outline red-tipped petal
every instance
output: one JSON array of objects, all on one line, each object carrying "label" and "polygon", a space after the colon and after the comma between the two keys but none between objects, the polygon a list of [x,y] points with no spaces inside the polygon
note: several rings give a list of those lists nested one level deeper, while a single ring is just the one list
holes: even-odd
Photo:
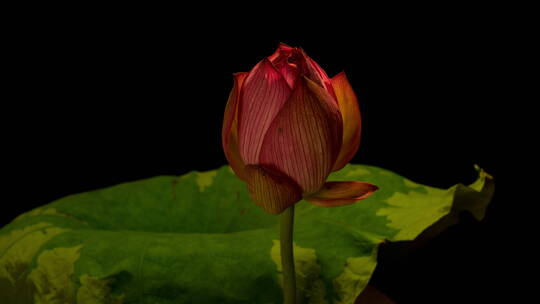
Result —
[{"label": "red-tipped petal", "polygon": [[253,201],[265,211],[272,214],[279,214],[302,199],[300,187],[289,177],[278,170],[256,165],[247,165],[246,168],[247,184],[250,195]]},{"label": "red-tipped petal", "polygon": [[279,43],[278,47],[274,53],[270,56],[267,58],[273,63],[275,59],[276,59],[284,52],[289,52],[294,48],[284,43]]},{"label": "red-tipped petal", "polygon": [[341,150],[332,171],[337,171],[344,167],[353,157],[357,151],[360,143],[361,125],[361,117],[357,98],[344,72],[342,72],[331,79],[332,85],[336,94],[343,122],[343,134]]},{"label": "red-tipped petal", "polygon": [[290,62],[289,63],[289,59],[295,51],[295,49],[285,44],[281,43],[277,49],[274,54],[268,57],[268,58],[276,69],[278,71],[279,71],[286,81],[291,89],[294,88],[295,83],[298,78],[299,74],[298,67]]},{"label": "red-tipped petal", "polygon": [[317,191],[324,183],[334,163],[340,148],[342,123],[339,111],[328,106],[328,103],[320,99],[331,98],[324,89],[306,78],[300,78],[289,100],[274,120],[265,137],[259,160],[261,164],[273,165],[296,181],[302,189],[304,194],[308,194]]},{"label": "red-tipped petal", "polygon": [[338,106],[334,90],[331,84],[331,80],[326,73],[314,60],[309,57],[303,52],[305,59],[308,78],[326,89],[330,94],[333,98],[331,100],[333,105],[337,107]]},{"label": "red-tipped petal", "polygon": [[298,69],[288,64],[280,64],[276,66],[276,68],[282,75],[291,89],[294,88],[296,82],[299,76],[299,74]]},{"label": "red-tipped petal", "polygon": [[364,199],[373,194],[379,188],[376,186],[368,183],[355,181],[351,181],[349,182],[327,182],[318,192],[303,198],[306,200],[316,205],[327,207],[332,207],[348,205]]},{"label": "red-tipped petal", "polygon": [[245,164],[257,164],[263,139],[266,133],[268,128],[291,94],[291,90],[284,78],[274,67],[268,59],[263,59],[260,63],[256,65],[246,78],[243,85],[239,102],[238,111],[238,123],[239,145],[240,153]]},{"label": "red-tipped petal", "polygon": [[248,73],[236,73],[234,76],[234,86],[230,94],[225,110],[222,132],[222,142],[225,155],[231,167],[238,177],[245,180],[244,163],[241,158],[238,146],[237,119],[237,111],[238,101],[240,94],[240,90],[247,74]]}]

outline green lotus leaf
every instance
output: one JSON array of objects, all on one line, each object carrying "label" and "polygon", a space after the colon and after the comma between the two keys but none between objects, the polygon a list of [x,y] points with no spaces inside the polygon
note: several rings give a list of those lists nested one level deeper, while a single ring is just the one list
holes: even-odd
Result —
[{"label": "green lotus leaf", "polygon": [[[250,200],[244,183],[234,175],[228,166],[206,172],[192,172],[179,177],[162,176],[122,184],[99,190],[68,196],[23,214],[0,230],[0,303],[218,303],[282,303],[282,296],[278,217],[265,213]],[[458,212],[468,211],[481,221],[493,193],[493,179],[480,168],[477,180],[469,187],[459,184],[447,189],[439,189],[415,183],[387,170],[367,165],[349,165],[330,176],[329,180],[359,180],[377,184],[381,188],[370,198],[349,206],[334,208],[322,208],[303,201],[296,205],[294,248],[300,303],[353,303],[366,286],[377,264],[377,250],[380,243],[413,240],[421,235],[434,235],[456,222]]]}]

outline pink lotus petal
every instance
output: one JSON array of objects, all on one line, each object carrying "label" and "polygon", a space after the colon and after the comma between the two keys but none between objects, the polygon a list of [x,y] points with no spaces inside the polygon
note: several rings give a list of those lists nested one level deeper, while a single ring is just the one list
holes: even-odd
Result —
[{"label": "pink lotus petal", "polygon": [[330,99],[336,107],[338,106],[335,93],[331,83],[330,79],[324,70],[313,60],[304,53],[306,62],[306,68],[307,70],[306,75],[313,81],[326,89],[334,99]]},{"label": "pink lotus petal", "polygon": [[257,164],[263,140],[268,128],[291,94],[291,89],[281,74],[274,67],[268,59],[263,59],[260,63],[256,65],[246,78],[241,93],[238,111],[238,122],[239,144],[240,153],[245,164]]},{"label": "pink lotus petal", "polygon": [[289,207],[301,200],[301,189],[292,179],[281,172],[277,170],[266,167],[253,165],[247,165],[246,168],[248,189],[252,200],[266,212],[274,214],[279,214]]},{"label": "pink lotus petal", "polygon": [[278,48],[273,55],[268,58],[274,66],[282,75],[287,82],[290,88],[294,88],[295,83],[299,76],[299,71],[297,65],[293,63],[291,63],[290,58],[295,54],[299,54],[299,50],[291,47],[282,43],[281,42]]},{"label": "pink lotus petal", "polygon": [[275,66],[276,68],[282,75],[291,89],[294,88],[296,82],[299,77],[299,72],[297,68],[289,64],[284,63],[286,64],[280,64]]},{"label": "pink lotus petal", "polygon": [[230,94],[225,110],[222,132],[222,142],[225,155],[231,167],[238,177],[245,180],[244,164],[240,156],[238,145],[237,118],[237,107],[240,94],[240,89],[248,73],[236,73],[234,76],[234,86]]},{"label": "pink lotus petal", "polygon": [[304,199],[316,205],[327,207],[333,207],[347,205],[357,202],[357,201],[365,199],[374,193],[379,188],[376,186],[368,183],[355,181],[350,181],[348,182],[329,182],[325,183],[321,190],[308,196],[305,196]]},{"label": "pink lotus petal", "polygon": [[344,72],[342,72],[332,78],[332,85],[335,91],[343,122],[343,132],[342,147],[332,171],[336,171],[342,168],[351,160],[358,150],[360,142],[361,126],[361,116],[357,98]]},{"label": "pink lotus petal", "polygon": [[282,56],[287,54],[287,52],[291,52],[294,48],[287,45],[288,44],[283,43],[279,43],[278,47],[274,53],[270,56],[267,58],[273,63],[280,55]]},{"label": "pink lotus petal", "polygon": [[296,181],[302,189],[305,195],[319,190],[324,183],[331,170],[340,149],[342,133],[342,120],[338,110],[331,107],[323,99],[331,98],[325,90],[307,78],[300,78],[289,100],[277,116],[268,130],[261,151],[259,159],[260,164],[273,165]]}]

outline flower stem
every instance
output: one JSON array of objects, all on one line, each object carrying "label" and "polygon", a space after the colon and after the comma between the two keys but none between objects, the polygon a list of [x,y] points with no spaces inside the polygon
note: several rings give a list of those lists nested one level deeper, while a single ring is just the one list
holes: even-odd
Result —
[{"label": "flower stem", "polygon": [[281,215],[280,228],[280,246],[282,267],[284,299],[284,304],[295,304],[296,300],[296,283],[294,259],[293,248],[293,234],[294,212],[294,205],[285,210]]}]

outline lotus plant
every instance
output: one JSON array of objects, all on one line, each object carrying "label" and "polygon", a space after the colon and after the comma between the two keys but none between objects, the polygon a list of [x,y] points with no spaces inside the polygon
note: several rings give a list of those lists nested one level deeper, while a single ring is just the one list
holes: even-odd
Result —
[{"label": "lotus plant", "polygon": [[359,181],[325,182],[329,174],[344,167],[355,154],[359,146],[361,126],[361,119],[357,98],[343,71],[330,79],[323,69],[301,49],[280,44],[277,50],[270,56],[263,59],[248,72],[234,74],[234,85],[226,106],[222,134],[222,142],[226,157],[232,169],[239,178],[246,182],[252,201],[270,214],[281,214],[281,251],[283,267],[285,303],[294,303],[295,289],[294,265],[292,251],[292,233],[294,205],[302,199],[323,207],[333,207],[347,205],[366,198],[377,190],[377,186]]}]

